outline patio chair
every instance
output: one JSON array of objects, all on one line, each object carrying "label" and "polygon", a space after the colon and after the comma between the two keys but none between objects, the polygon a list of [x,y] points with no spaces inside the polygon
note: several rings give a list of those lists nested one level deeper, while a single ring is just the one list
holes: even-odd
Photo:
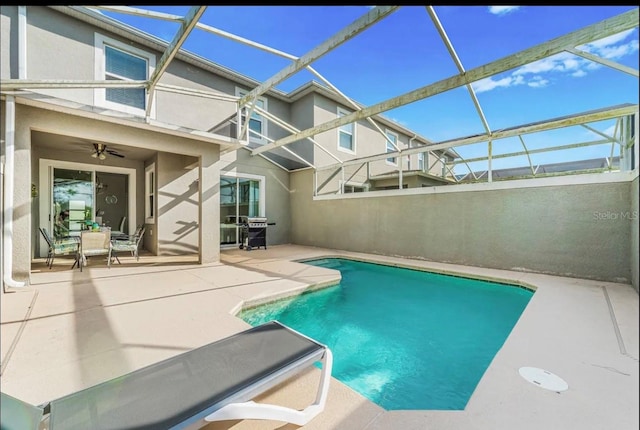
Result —
[{"label": "patio chair", "polygon": [[112,246],[111,245],[111,233],[109,229],[105,229],[101,231],[82,231],[80,238],[80,261],[79,265],[82,272],[83,266],[87,264],[87,257],[102,255],[107,255],[107,266],[110,268]]},{"label": "patio chair", "polygon": [[[331,378],[332,358],[331,351],[325,346],[276,321],[272,321],[167,359],[105,382],[40,405],[44,412],[43,421],[48,421],[48,430],[125,429],[198,429],[214,421],[252,419],[278,420],[301,426],[307,423],[324,410]],[[316,363],[322,362],[322,371],[315,402],[301,411],[277,405],[257,403],[250,400]]]},{"label": "patio chair", "polygon": [[75,259],[74,263],[71,268],[73,269],[79,262],[78,258],[79,248],[79,237],[69,236],[57,239],[50,236],[46,228],[38,228],[47,243],[48,247],[46,265],[51,269],[56,255],[74,255]]},{"label": "patio chair", "polygon": [[117,230],[112,231],[112,238],[116,238],[125,240],[127,238],[128,234],[124,233],[124,228],[127,217],[123,216],[121,219]]},{"label": "patio chair", "polygon": [[132,236],[127,236],[123,239],[117,238],[119,239],[112,240],[112,256],[121,264],[117,254],[119,252],[130,252],[132,256],[136,257],[136,261],[139,261],[139,248],[146,228],[142,225],[137,227],[135,232]]}]

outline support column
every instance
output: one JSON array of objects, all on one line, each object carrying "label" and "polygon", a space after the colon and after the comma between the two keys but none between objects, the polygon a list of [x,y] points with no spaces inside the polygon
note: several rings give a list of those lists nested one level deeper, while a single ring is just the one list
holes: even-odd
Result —
[{"label": "support column", "polygon": [[15,99],[11,96],[7,96],[5,103],[5,152],[4,183],[3,250],[3,280],[5,285],[12,287],[20,287],[28,283],[32,253],[30,228],[31,222],[31,200],[30,133],[29,128],[21,125],[25,121],[16,121],[16,107]]},{"label": "support column", "polygon": [[199,179],[199,198],[200,202],[199,225],[199,261],[202,264],[218,262],[220,258],[220,175],[219,148],[212,145],[211,148],[204,151],[204,155],[200,158]]}]

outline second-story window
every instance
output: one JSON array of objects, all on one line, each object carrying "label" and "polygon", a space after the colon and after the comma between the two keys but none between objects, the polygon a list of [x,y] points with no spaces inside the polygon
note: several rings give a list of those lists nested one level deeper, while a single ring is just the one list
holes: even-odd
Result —
[{"label": "second-story window", "polygon": [[[398,135],[388,130],[386,132],[387,139],[386,140],[386,152],[395,152],[397,148],[393,146],[396,145],[397,147]],[[387,162],[391,164],[396,165],[397,163],[396,157],[391,157],[386,159]]]},{"label": "second-story window", "polygon": [[[344,151],[348,152],[355,153],[355,147],[354,124],[350,123],[340,126],[338,129],[338,149]],[[352,113],[338,107],[337,114],[338,118],[346,116]]]},{"label": "second-story window", "polygon": [[[155,69],[155,56],[150,53],[96,33],[95,38],[95,79],[111,81],[147,81]],[[136,115],[146,115],[147,94],[145,88],[96,88],[95,93],[95,105]],[[150,111],[150,117],[155,117],[155,108]]]},{"label": "second-story window", "polygon": [[[123,81],[130,80],[146,80],[148,68],[147,60],[120,50],[111,46],[105,45],[105,76],[106,80],[119,80]],[[133,88],[129,89],[121,88],[106,88],[106,100],[110,102],[118,103],[140,109],[145,109],[145,104],[146,92],[144,88]]]},{"label": "second-story window", "polygon": [[[267,120],[254,109],[249,120],[248,130],[249,136],[249,141],[259,143],[266,144],[267,140],[261,136],[267,136]],[[264,97],[259,97],[256,102],[256,106],[267,111],[267,101]],[[243,97],[247,94],[247,92],[236,87],[236,96]],[[243,110],[242,121],[243,126],[246,119],[246,114]],[[247,105],[244,109],[245,109],[247,113],[250,108]]]}]

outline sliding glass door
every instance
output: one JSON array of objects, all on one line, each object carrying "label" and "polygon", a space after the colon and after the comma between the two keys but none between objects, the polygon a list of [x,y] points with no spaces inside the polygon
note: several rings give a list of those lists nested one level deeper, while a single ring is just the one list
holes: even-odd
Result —
[{"label": "sliding glass door", "polygon": [[257,178],[221,176],[220,183],[220,223],[221,227],[220,234],[220,239],[221,245],[235,245],[239,244],[241,239],[239,226],[237,224],[241,222],[244,217],[262,216],[264,206],[263,195],[264,191],[262,185],[263,179]]},{"label": "sliding glass door", "polygon": [[73,170],[53,168],[53,206],[51,211],[53,224],[53,233],[55,237],[74,236],[79,236],[87,221],[93,221],[94,196],[93,175],[92,171]]},{"label": "sliding glass door", "polygon": [[[78,236],[87,223],[92,222],[111,227],[113,232],[123,225],[125,233],[132,233],[130,226],[135,226],[136,212],[135,192],[136,188],[136,169],[45,159],[39,159],[39,207],[38,226],[47,229],[51,235],[56,237],[69,236]],[[33,256],[46,257],[48,247],[42,236],[36,232],[39,238]]]}]

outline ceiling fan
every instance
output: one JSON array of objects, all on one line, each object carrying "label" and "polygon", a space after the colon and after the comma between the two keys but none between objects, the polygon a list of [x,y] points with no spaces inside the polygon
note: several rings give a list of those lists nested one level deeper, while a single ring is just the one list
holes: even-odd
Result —
[{"label": "ceiling fan", "polygon": [[107,145],[100,143],[93,143],[94,150],[91,156],[98,159],[102,160],[106,159],[106,155],[112,155],[117,157],[124,158],[124,155],[121,154],[114,150],[107,149]]}]

